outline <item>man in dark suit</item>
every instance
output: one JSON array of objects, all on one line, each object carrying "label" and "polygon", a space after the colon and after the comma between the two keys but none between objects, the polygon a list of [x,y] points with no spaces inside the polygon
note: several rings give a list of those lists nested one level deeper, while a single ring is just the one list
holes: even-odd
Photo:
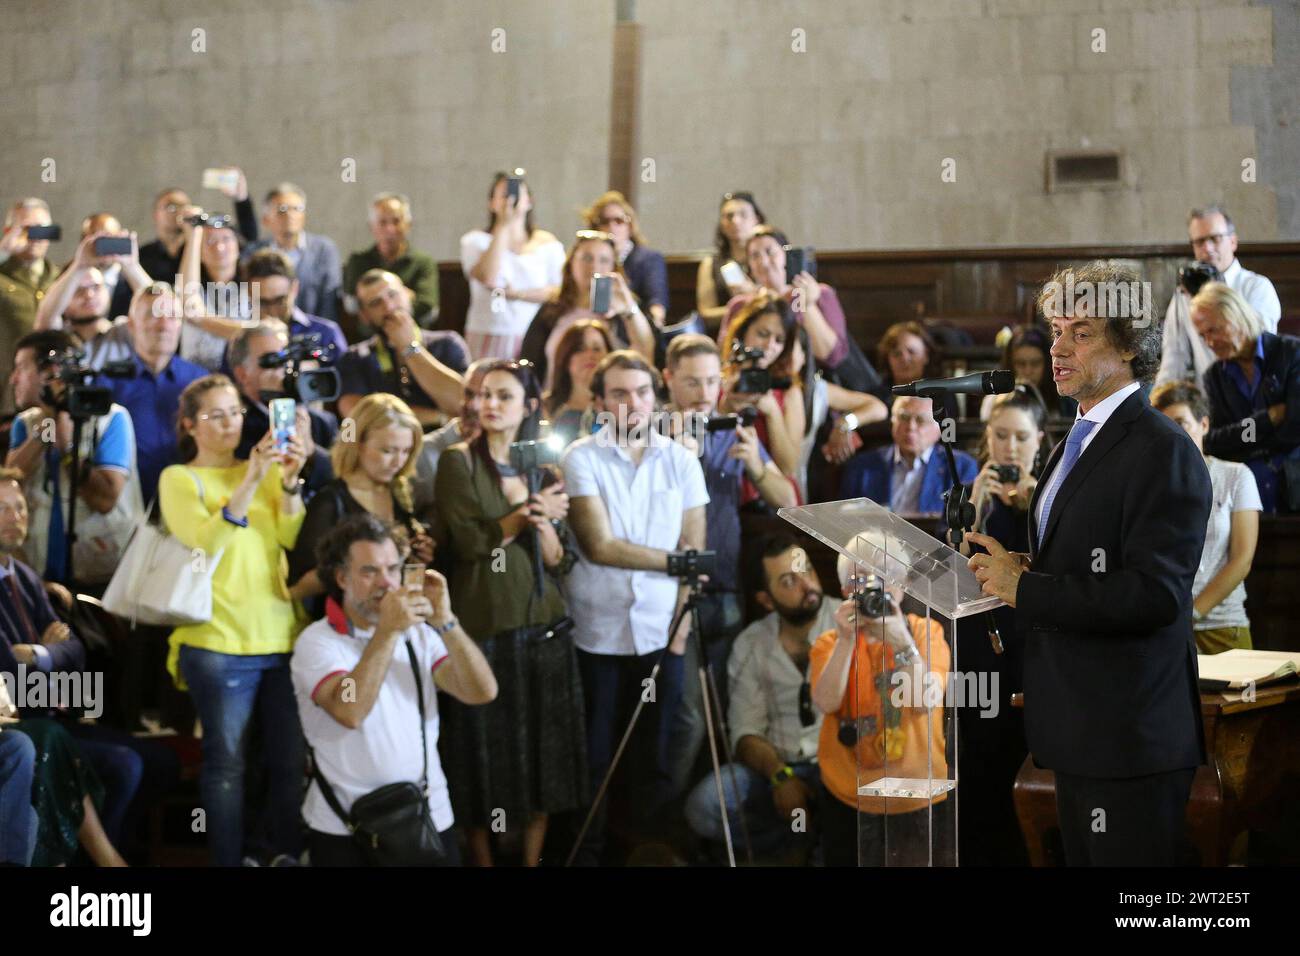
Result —
[{"label": "man in dark suit", "polygon": [[1204,757],[1190,595],[1211,505],[1211,482],[1203,460],[1185,434],[1144,401],[1140,388],[1158,369],[1160,330],[1139,307],[1137,274],[1125,268],[1100,262],[1055,274],[1038,301],[1051,325],[1053,377],[1061,394],[1078,400],[1080,413],[1065,442],[1056,448],[1037,486],[1030,509],[1030,555],[1012,554],[987,535],[969,535],[990,552],[969,559],[985,591],[1013,605],[1024,644],[1025,733],[1035,763],[1055,771],[1058,817],[1068,865],[1171,865],[1177,861],[1192,776]]},{"label": "man in dark suit", "polygon": [[[841,498],[867,497],[899,514],[934,513],[943,511],[943,494],[951,488],[952,482],[946,454],[937,445],[940,435],[940,425],[934,420],[931,398],[901,397],[895,398],[891,412],[891,432],[894,443],[885,447],[868,450],[854,457],[845,465],[841,481]],[[955,458],[959,481],[972,484],[978,472],[978,462],[967,453],[956,451]]]}]

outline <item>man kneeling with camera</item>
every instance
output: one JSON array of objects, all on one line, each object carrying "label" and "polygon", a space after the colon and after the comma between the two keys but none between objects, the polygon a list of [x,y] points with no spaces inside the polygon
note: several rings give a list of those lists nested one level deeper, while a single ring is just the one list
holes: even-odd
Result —
[{"label": "man kneeling with camera", "polygon": [[[918,689],[937,679],[945,687],[952,657],[939,623],[900,610],[901,591],[884,587],[843,554],[837,567],[845,600],[835,612],[835,629],[820,636],[809,653],[813,702],[824,715],[819,741],[818,762],[825,791],[819,813],[826,866],[925,865],[925,828],[932,823],[925,798],[858,796],[860,767],[864,784],[879,777],[934,778],[947,776],[943,706],[926,709]],[[934,832],[941,832],[937,817],[948,809],[944,794],[934,799]]]},{"label": "man kneeling with camera", "polygon": [[294,647],[292,674],[304,734],[313,751],[313,781],[303,806],[313,866],[399,865],[458,865],[459,854],[452,831],[453,813],[437,749],[439,723],[435,687],[468,705],[485,704],[496,698],[497,683],[483,655],[452,614],[446,580],[434,570],[423,571],[422,583],[404,580],[402,558],[392,527],[368,513],[347,517],[318,547],[318,570],[329,591],[325,618],[305,628]]}]

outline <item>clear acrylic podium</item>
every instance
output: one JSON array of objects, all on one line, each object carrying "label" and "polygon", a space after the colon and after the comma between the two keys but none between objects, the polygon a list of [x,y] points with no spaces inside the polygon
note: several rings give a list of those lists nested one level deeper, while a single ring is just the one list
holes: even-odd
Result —
[{"label": "clear acrylic podium", "polygon": [[[866,497],[779,510],[779,516],[833,548],[850,573],[850,586],[859,598],[857,646],[848,666],[840,712],[821,716],[835,726],[837,737],[828,761],[825,726],[819,756],[823,779],[834,798],[857,807],[858,864],[865,866],[957,866],[957,705],[974,706],[972,682],[959,679],[954,642],[956,620],[1001,606],[1001,599],[984,595],[964,556]],[[880,607],[881,587],[902,614]],[[821,581],[826,595],[840,593],[840,581]],[[831,658],[820,679],[836,679]]]}]

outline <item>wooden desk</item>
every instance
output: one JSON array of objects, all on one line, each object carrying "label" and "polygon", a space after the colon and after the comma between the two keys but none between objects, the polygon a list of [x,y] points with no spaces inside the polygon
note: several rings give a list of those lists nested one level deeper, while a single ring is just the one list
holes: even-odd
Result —
[{"label": "wooden desk", "polygon": [[[1258,689],[1254,701],[1243,700],[1241,693],[1202,692],[1201,707],[1209,763],[1197,769],[1187,810],[1188,838],[1204,866],[1226,866],[1231,862],[1245,862],[1233,844],[1249,830],[1271,830],[1286,813],[1294,814],[1300,806],[1300,683],[1293,680]],[[1013,793],[1018,817],[1032,866],[1059,864],[1048,851],[1050,832],[1056,829],[1054,773],[1038,768],[1027,758],[1017,777]]]}]

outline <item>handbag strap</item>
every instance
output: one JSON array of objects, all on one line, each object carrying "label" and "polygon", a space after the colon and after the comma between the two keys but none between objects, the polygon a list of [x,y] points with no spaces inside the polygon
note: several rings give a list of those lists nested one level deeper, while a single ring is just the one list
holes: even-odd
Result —
[{"label": "handbag strap", "polygon": [[[412,668],[417,690],[417,703],[420,719],[423,765],[420,787],[423,795],[427,800],[428,794],[428,760],[427,737],[422,683],[419,664],[412,644],[408,639],[405,644]],[[312,780],[316,782],[326,803],[348,828],[350,833],[355,830],[355,823],[349,814],[344,811],[331,786],[320,772],[313,750],[309,746],[308,751],[310,758]]]}]

